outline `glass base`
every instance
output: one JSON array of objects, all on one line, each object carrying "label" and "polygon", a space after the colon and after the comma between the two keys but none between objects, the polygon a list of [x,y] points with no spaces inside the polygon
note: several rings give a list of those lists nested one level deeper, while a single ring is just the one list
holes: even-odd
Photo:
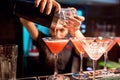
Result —
[{"label": "glass base", "polygon": [[46,80],[69,80],[71,79],[67,76],[61,75],[55,75],[57,76],[51,75],[53,76],[49,76]]},{"label": "glass base", "polygon": [[101,71],[101,74],[104,78],[114,75],[114,72],[108,71]]},{"label": "glass base", "polygon": [[74,79],[85,80],[89,79],[88,78],[88,75],[84,73],[78,74],[80,73],[73,73],[72,76]]}]

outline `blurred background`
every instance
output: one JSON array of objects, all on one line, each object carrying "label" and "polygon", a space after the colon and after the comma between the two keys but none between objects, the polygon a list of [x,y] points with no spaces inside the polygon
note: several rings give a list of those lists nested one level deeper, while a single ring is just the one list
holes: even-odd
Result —
[{"label": "blurred background", "polygon": [[[80,29],[82,33],[86,36],[102,36],[119,37],[120,35],[120,0],[55,0],[57,1],[62,5],[60,6],[64,8],[71,7],[75,7],[77,10],[78,15],[83,16],[85,17],[85,21],[82,24]],[[30,38],[29,34],[25,28],[21,27],[21,25],[17,19],[15,15],[14,16],[10,4],[15,0],[5,0],[0,3],[0,44],[18,44],[19,46],[19,50],[18,67],[18,74],[17,72],[18,77],[22,77],[27,76],[26,67],[29,63],[27,60],[28,57],[33,57],[36,59],[31,59],[36,62],[37,62],[39,54],[38,54],[37,50],[33,44],[32,46],[31,36]],[[120,59],[120,49],[117,43],[109,53],[109,59],[118,63],[119,63]],[[114,54],[114,55],[111,54],[115,53]],[[12,5],[14,5],[13,3]],[[5,7],[6,6],[8,7]]]}]

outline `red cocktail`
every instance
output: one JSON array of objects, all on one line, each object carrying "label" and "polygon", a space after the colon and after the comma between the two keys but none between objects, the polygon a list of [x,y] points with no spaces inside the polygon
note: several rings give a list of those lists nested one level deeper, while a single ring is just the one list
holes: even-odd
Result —
[{"label": "red cocktail", "polygon": [[[47,38],[43,38],[44,41],[52,53],[53,55],[54,53],[55,59],[55,64],[54,62],[55,68],[54,75],[50,76],[48,80],[56,80],[61,76],[59,75],[58,77],[57,65],[58,53],[59,55],[60,51],[62,51],[64,47],[65,47],[69,40],[70,39],[57,39],[49,37],[45,37]],[[62,77],[65,78],[65,76]]]},{"label": "red cocktail", "polygon": [[80,42],[80,40],[76,39],[71,39],[71,40],[75,47],[78,51],[79,53],[84,54],[85,52],[85,51]]},{"label": "red cocktail", "polygon": [[115,38],[115,39],[119,46],[120,46],[120,37],[119,37]]},{"label": "red cocktail", "polygon": [[71,38],[71,40],[73,44],[77,50],[78,51],[78,55],[80,55],[81,62],[80,63],[80,72],[76,74],[77,73],[73,74],[73,77],[76,79],[85,79],[86,78],[84,73],[83,72],[83,64],[82,66],[83,62],[83,56],[85,52],[84,48],[83,48],[79,39],[75,38]]},{"label": "red cocktail", "polygon": [[53,54],[59,54],[61,52],[59,51],[63,51],[62,50],[68,42],[67,38],[66,40],[46,40],[45,42],[46,44]]}]

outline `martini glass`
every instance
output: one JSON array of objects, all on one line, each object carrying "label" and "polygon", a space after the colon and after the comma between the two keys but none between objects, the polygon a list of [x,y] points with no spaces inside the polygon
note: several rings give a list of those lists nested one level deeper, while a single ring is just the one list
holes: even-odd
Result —
[{"label": "martini glass", "polygon": [[80,40],[82,45],[84,49],[87,53],[89,57],[93,60],[93,80],[95,80],[95,66],[98,59],[100,59],[100,58],[105,52],[105,48],[103,47],[107,44],[104,42],[103,42],[96,41],[100,39],[97,37],[93,37],[89,38],[91,37],[87,38],[86,36],[86,39],[84,39]]},{"label": "martini glass", "polygon": [[113,73],[108,71],[107,69],[107,65],[108,53],[112,48],[115,44],[117,42],[113,41],[116,39],[112,38],[107,38],[99,37],[101,38],[97,41],[100,42],[104,42],[105,44],[104,49],[105,47],[104,60],[104,68],[102,72],[102,75],[105,76],[113,74]]},{"label": "martini glass", "polygon": [[80,55],[80,60],[81,58],[80,63],[80,71],[78,73],[74,73],[72,76],[74,77],[72,78],[78,79],[82,80],[80,79],[86,79],[87,77],[88,76],[84,73],[83,72],[83,56],[85,53],[85,51],[81,44],[79,39],[75,38],[70,38],[70,39],[74,45],[77,50],[79,54],[77,55]]},{"label": "martini glass", "polygon": [[57,64],[58,55],[63,49],[69,41],[69,39],[56,39],[51,37],[50,37],[43,38],[44,41],[54,56],[55,57],[54,60],[55,58],[54,66],[55,70],[54,68],[54,75],[51,76],[47,79],[50,80],[58,80],[56,79],[60,80],[58,79],[63,80],[67,80],[68,77],[62,75],[58,75]]}]

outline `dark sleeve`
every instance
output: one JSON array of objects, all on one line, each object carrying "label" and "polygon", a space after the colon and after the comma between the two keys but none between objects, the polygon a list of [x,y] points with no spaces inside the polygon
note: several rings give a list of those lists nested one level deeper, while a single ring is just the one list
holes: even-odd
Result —
[{"label": "dark sleeve", "polygon": [[41,33],[39,31],[39,35],[36,41],[34,40],[33,39],[33,43],[37,48],[39,52],[40,56],[39,55],[40,59],[40,62],[44,64],[47,64],[47,66],[52,67],[53,67],[54,63],[53,65],[54,60],[53,62],[54,58],[54,56],[53,55],[49,49],[46,45],[44,41],[42,39]]}]

